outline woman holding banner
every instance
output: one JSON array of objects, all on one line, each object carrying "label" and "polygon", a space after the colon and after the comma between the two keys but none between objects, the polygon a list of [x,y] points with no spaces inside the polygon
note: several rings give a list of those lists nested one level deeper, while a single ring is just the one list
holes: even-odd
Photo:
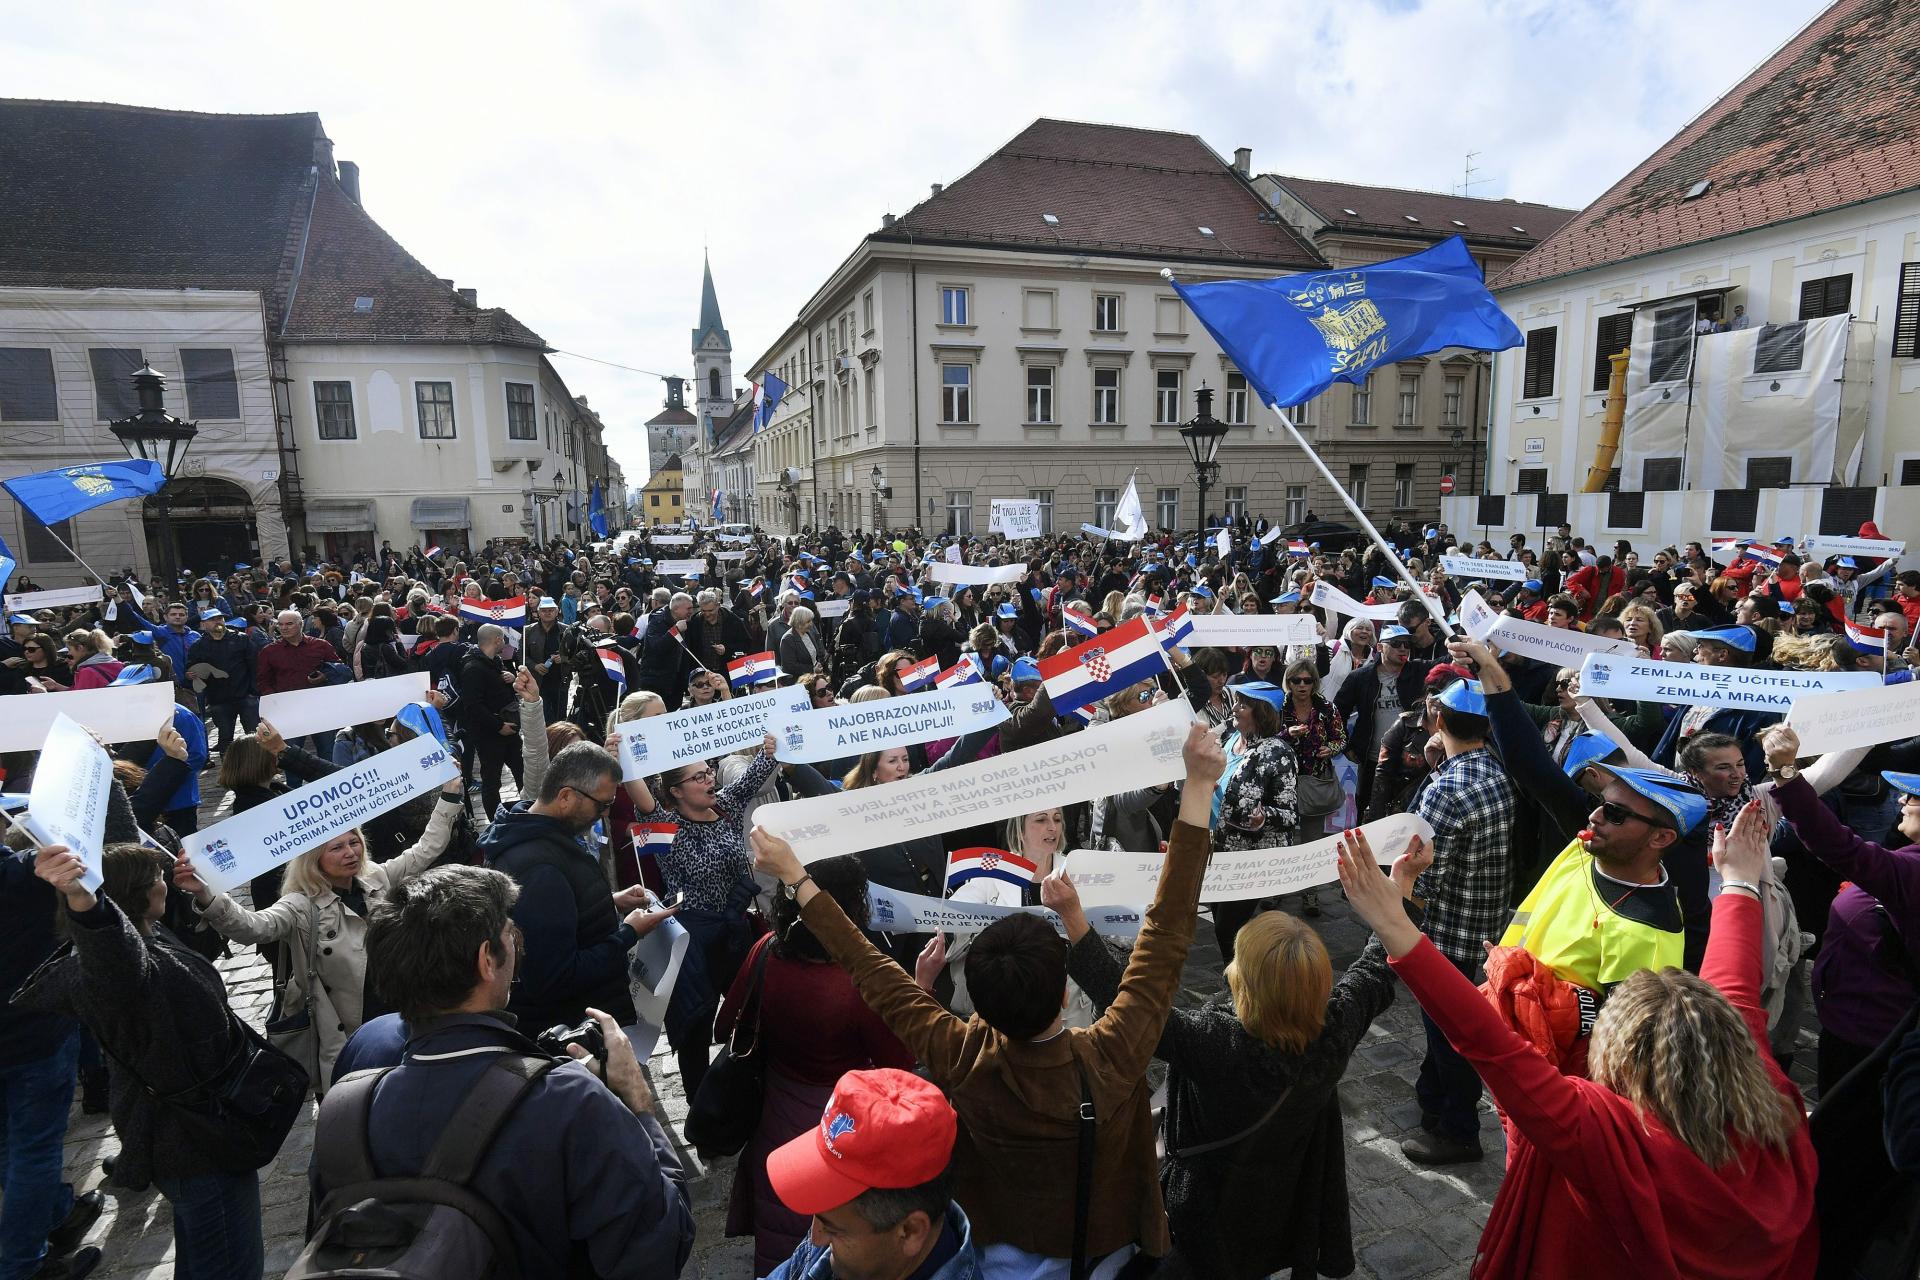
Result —
[{"label": "woman holding banner", "polygon": [[[1216,790],[1214,813],[1218,849],[1234,851],[1284,847],[1292,843],[1297,826],[1297,757],[1282,724],[1281,709],[1288,697],[1286,689],[1264,683],[1234,686],[1232,730],[1222,734],[1228,763]],[[1235,933],[1260,910],[1258,900],[1210,903],[1217,940],[1225,962],[1233,961]],[[1307,915],[1319,915],[1318,899],[1310,891],[1303,896],[1303,909]]]}]

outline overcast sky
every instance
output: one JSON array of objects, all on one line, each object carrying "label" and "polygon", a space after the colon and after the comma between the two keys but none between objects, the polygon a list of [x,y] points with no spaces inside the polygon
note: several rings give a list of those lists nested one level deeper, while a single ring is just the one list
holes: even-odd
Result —
[{"label": "overcast sky", "polygon": [[[1195,132],[1223,155],[1250,145],[1257,170],[1445,191],[1460,184],[1467,150],[1479,151],[1476,194],[1578,206],[1599,194],[1825,7],[1814,0],[1476,0],[1206,3],[970,3],[964,13],[923,3],[433,4],[388,0],[378,4],[177,6],[121,3],[15,7],[0,38],[5,95],[238,112],[318,111],[339,157],[360,163],[365,207],[423,263],[514,313],[556,348],[654,372],[690,374],[703,245],[709,249],[739,378],[885,211],[902,212],[1042,115]],[[555,367],[605,415],[610,444],[636,489],[647,473],[643,424],[665,396],[659,379],[555,354]]]}]

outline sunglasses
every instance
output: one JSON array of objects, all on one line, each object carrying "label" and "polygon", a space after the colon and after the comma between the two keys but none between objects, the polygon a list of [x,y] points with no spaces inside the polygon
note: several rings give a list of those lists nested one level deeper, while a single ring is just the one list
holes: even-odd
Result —
[{"label": "sunglasses", "polygon": [[1609,825],[1623,826],[1632,821],[1637,821],[1650,826],[1663,826],[1664,824],[1617,803],[1604,801],[1599,805],[1598,810]]},{"label": "sunglasses", "polygon": [[1289,686],[1310,687],[1317,683],[1312,677],[1297,677],[1288,679],[1287,683]]}]

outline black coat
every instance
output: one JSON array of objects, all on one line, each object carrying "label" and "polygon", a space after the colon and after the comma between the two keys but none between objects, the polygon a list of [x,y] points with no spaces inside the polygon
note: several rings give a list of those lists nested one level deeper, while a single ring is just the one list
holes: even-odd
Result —
[{"label": "black coat", "polygon": [[510,683],[501,678],[506,669],[499,659],[486,657],[476,648],[463,659],[457,676],[460,696],[459,707],[461,722],[475,741],[501,738],[501,726],[518,726],[518,714],[514,705],[516,698]]},{"label": "black coat", "polygon": [[[1349,755],[1359,766],[1359,797],[1363,808],[1370,793],[1377,757],[1374,745],[1374,732],[1381,675],[1380,664],[1375,660],[1350,675],[1342,684],[1335,697],[1335,706],[1343,716],[1355,715],[1355,722],[1349,736]],[[1429,664],[1408,661],[1397,678],[1396,687],[1402,710],[1414,706],[1424,696],[1424,682]]]},{"label": "black coat", "polygon": [[[745,623],[731,610],[722,607],[715,622],[708,624],[697,609],[690,617],[685,640],[687,646],[707,669],[724,674],[729,661],[752,651],[752,640]],[[723,650],[718,656],[710,650],[717,645]]]}]

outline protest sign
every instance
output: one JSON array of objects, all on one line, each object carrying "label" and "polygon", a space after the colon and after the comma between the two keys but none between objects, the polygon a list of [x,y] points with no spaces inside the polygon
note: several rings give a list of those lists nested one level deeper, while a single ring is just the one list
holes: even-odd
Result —
[{"label": "protest sign", "polygon": [[[1295,892],[1337,881],[1337,834],[1302,845],[1227,852],[1215,850],[1210,857],[1199,897],[1204,902],[1252,900]],[[1167,855],[1161,852],[1139,853],[1083,849],[1072,852],[1064,865],[1085,906],[1152,901]],[[1430,841],[1434,833],[1423,817],[1401,812],[1362,826],[1379,864],[1389,867],[1408,847],[1415,835]]]},{"label": "protest sign", "polygon": [[1041,504],[1037,499],[990,499],[989,532],[1000,533],[1011,540],[1041,537]]},{"label": "protest sign", "polygon": [[750,552],[743,550],[733,550],[731,551],[722,551],[715,553],[714,558],[721,562],[734,562],[744,560]]},{"label": "protest sign", "polygon": [[1808,756],[1902,740],[1913,736],[1916,723],[1920,723],[1920,682],[1907,682],[1899,685],[1804,695],[1795,700],[1786,720],[1801,738],[1801,755]]},{"label": "protest sign", "polygon": [[259,718],[268,721],[289,741],[320,731],[384,720],[409,703],[427,699],[431,679],[426,672],[413,672],[391,677],[265,695],[260,701]]},{"label": "protest sign", "polygon": [[948,562],[957,565],[963,563],[964,558],[962,546],[957,541],[944,549],[942,558]]},{"label": "protest sign", "polygon": [[847,598],[825,598],[816,602],[814,609],[817,616],[822,619],[830,619],[842,617],[848,612],[851,601]]},{"label": "protest sign", "polygon": [[1529,570],[1518,561],[1443,555],[1438,558],[1442,567],[1449,576],[1472,580],[1498,580],[1521,582],[1528,580]]},{"label": "protest sign", "polygon": [[1508,652],[1564,667],[1577,665],[1589,652],[1630,656],[1636,654],[1636,645],[1624,638],[1610,638],[1550,627],[1543,624],[1504,615],[1496,611],[1476,592],[1470,590],[1462,600],[1459,617],[1470,637]]},{"label": "protest sign", "polygon": [[167,683],[144,684],[30,695],[16,695],[7,706],[7,714],[0,718],[0,751],[37,751],[58,717],[64,715],[112,743],[153,739],[162,725],[170,721],[173,708],[173,687]]},{"label": "protest sign", "polygon": [[691,546],[694,542],[694,536],[690,534],[663,534],[657,533],[650,536],[650,540],[653,544],[661,546]]},{"label": "protest sign", "polygon": [[63,589],[9,593],[5,596],[6,608],[10,611],[27,611],[91,603],[103,599],[103,588],[97,585]]},{"label": "protest sign", "polygon": [[721,533],[717,535],[720,540],[733,543],[751,543],[753,534],[746,534]]},{"label": "protest sign", "polygon": [[[1038,914],[1057,930],[1065,931],[1057,915],[1046,908],[947,900],[906,893],[869,881],[869,927],[875,931],[905,934],[938,932],[957,935],[976,935],[1001,919],[1017,914]],[[1091,929],[1100,936],[1125,938],[1137,935],[1145,919],[1146,905],[1127,906],[1085,906],[1084,913]]]},{"label": "protest sign", "polygon": [[1312,605],[1346,616],[1364,618],[1374,621],[1391,621],[1397,619],[1400,608],[1400,602],[1389,602],[1377,605],[1365,604],[1324,580],[1316,580],[1310,600]]},{"label": "protest sign", "polygon": [[626,1029],[637,1059],[643,1063],[651,1056],[663,1032],[667,1010],[691,939],[689,932],[675,918],[667,917],[634,945],[629,962],[629,986],[636,1013],[636,1022]]},{"label": "protest sign", "polygon": [[1270,527],[1265,533],[1261,534],[1258,540],[1261,545],[1268,545],[1280,538],[1283,534],[1283,527],[1276,524]]},{"label": "protest sign", "polygon": [[938,834],[981,823],[1169,782],[1184,775],[1183,749],[1192,712],[1183,698],[1058,739],[970,764],[870,788],[763,805],[755,814],[758,824],[792,844],[802,862],[865,850],[921,835]]},{"label": "protest sign", "polygon": [[948,689],[935,689],[865,702],[805,711],[787,718],[775,731],[781,741],[777,754],[782,761],[807,763],[837,759],[921,742],[957,737],[1002,723],[1010,716],[993,687],[982,682]]},{"label": "protest sign", "polygon": [[1593,697],[1788,712],[1800,695],[1880,688],[1883,678],[1874,672],[1810,672],[1707,666],[1595,653],[1588,655],[1581,669],[1581,693]]},{"label": "protest sign", "polygon": [[64,845],[86,865],[81,883],[90,893],[100,891],[105,819],[113,776],[112,758],[79,723],[61,714],[55,718],[41,748],[28,797],[28,809],[19,821],[40,845]]},{"label": "protest sign", "polygon": [[624,780],[632,781],[686,763],[708,759],[759,744],[767,734],[776,732],[790,715],[811,709],[811,697],[805,686],[793,685],[757,694],[615,725],[620,737],[620,754]]},{"label": "protest sign", "polygon": [[1125,534],[1106,529],[1099,526],[1083,522],[1081,526],[1081,531],[1091,536],[1106,540],[1126,540]]},{"label": "protest sign", "polygon": [[986,585],[1017,582],[1024,578],[1028,571],[1024,563],[996,566],[975,566],[952,563],[941,560],[929,560],[927,564],[928,575],[934,580],[959,585]]},{"label": "protest sign", "polygon": [[699,577],[706,570],[706,561],[702,558],[688,558],[684,559],[663,559],[657,562],[655,567],[658,574],[691,577]]},{"label": "protest sign", "polygon": [[1863,556],[1877,558],[1900,558],[1906,550],[1904,541],[1853,537],[1827,536],[1807,537],[1801,549],[1814,556]]},{"label": "protest sign", "polygon": [[1182,643],[1189,647],[1209,646],[1241,648],[1257,645],[1272,646],[1313,644],[1319,639],[1319,620],[1308,614],[1277,615],[1263,614],[1192,615],[1191,631]]}]

